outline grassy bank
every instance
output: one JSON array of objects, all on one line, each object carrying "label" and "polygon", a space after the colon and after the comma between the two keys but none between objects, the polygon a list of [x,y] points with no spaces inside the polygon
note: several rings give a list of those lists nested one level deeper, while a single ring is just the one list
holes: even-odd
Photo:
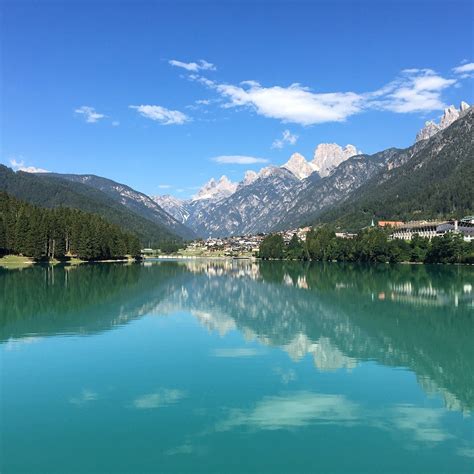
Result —
[{"label": "grassy bank", "polygon": [[24,268],[32,265],[35,263],[33,259],[26,257],[15,255],[8,255],[0,258],[0,266],[7,269],[11,269]]},{"label": "grassy bank", "polygon": [[11,269],[19,269],[28,267],[37,264],[46,264],[55,265],[62,264],[70,266],[78,265],[86,262],[97,263],[124,262],[124,263],[137,261],[131,256],[119,259],[93,260],[89,261],[80,259],[76,257],[72,257],[65,259],[59,259],[41,260],[37,261],[31,258],[18,255],[6,255],[0,259],[0,268]]}]

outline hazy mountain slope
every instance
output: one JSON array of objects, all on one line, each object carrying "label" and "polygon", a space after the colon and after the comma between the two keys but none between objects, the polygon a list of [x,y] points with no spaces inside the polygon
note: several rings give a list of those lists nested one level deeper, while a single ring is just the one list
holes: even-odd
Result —
[{"label": "hazy mountain slope", "polygon": [[185,239],[192,239],[196,237],[195,233],[173,217],[163,209],[152,199],[148,196],[135,190],[128,186],[109,179],[92,175],[60,174],[54,173],[50,173],[46,176],[53,178],[58,178],[83,184],[90,187],[101,191],[118,203],[124,206],[134,213],[157,224],[168,228],[171,233],[176,234]]},{"label": "hazy mountain slope", "polygon": [[52,208],[61,206],[74,208],[100,215],[110,222],[114,223],[127,230],[135,233],[145,245],[151,244],[166,240],[176,240],[178,236],[162,225],[157,224],[134,213],[99,190],[90,187],[80,183],[64,180],[57,177],[54,178],[45,174],[38,175],[19,171],[15,172],[6,166],[0,165],[0,189],[15,197],[39,206]]},{"label": "hazy mountain slope", "polygon": [[293,196],[297,191],[300,181],[296,176],[285,168],[275,167],[267,167],[260,172],[256,180],[245,186],[239,187],[235,193],[225,199],[212,203],[193,211],[187,222],[201,236],[221,236],[251,234],[269,231],[278,221],[282,213],[286,212],[291,205]]},{"label": "hazy mountain slope", "polygon": [[472,108],[463,116],[425,142],[425,146],[416,152],[413,157],[400,167],[382,171],[361,186],[333,209],[326,212],[318,218],[322,221],[333,221],[346,228],[356,228],[369,223],[373,216],[382,219],[415,219],[465,215],[474,213],[474,159],[473,122],[474,112]]},{"label": "hazy mountain slope", "polygon": [[181,223],[185,223],[189,217],[190,213],[188,209],[188,201],[185,201],[168,194],[164,195],[151,196],[152,199],[163,209]]}]

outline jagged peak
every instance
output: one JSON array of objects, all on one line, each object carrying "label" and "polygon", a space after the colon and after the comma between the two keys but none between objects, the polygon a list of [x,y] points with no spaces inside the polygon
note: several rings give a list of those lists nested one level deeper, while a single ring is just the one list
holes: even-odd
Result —
[{"label": "jagged peak", "polygon": [[322,143],[317,146],[315,150],[313,160],[311,162],[322,178],[323,177],[328,176],[337,166],[351,157],[363,153],[353,145],[348,143],[345,147],[343,147],[335,143]]},{"label": "jagged peak", "polygon": [[299,153],[293,153],[290,158],[282,167],[288,170],[294,174],[299,180],[304,179],[311,175],[316,169],[315,165],[307,161],[304,156]]},{"label": "jagged peak", "polygon": [[430,138],[440,131],[443,130],[449,126],[455,121],[465,114],[471,107],[467,102],[461,101],[459,109],[455,106],[451,105],[444,109],[443,113],[438,123],[433,121],[429,121],[425,122],[425,126],[417,133],[415,142],[428,139]]},{"label": "jagged peak", "polygon": [[204,185],[192,199],[195,201],[197,200],[210,199],[218,199],[229,196],[235,192],[237,188],[238,184],[231,181],[226,175],[222,175],[217,182],[213,177]]},{"label": "jagged peak", "polygon": [[270,166],[265,167],[260,170],[258,174],[258,178],[263,179],[267,178],[273,175],[282,175],[282,173],[286,173],[290,172],[282,167],[280,167],[272,165],[268,165]]},{"label": "jagged peak", "polygon": [[253,183],[257,178],[258,180],[258,173],[252,170],[247,170],[245,173],[244,178],[241,183],[244,186],[246,186]]}]

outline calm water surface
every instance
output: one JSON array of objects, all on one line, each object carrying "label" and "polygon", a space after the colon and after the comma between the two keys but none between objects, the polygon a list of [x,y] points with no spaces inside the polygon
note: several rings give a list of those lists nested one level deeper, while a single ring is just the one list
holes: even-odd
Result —
[{"label": "calm water surface", "polygon": [[123,265],[105,264],[65,268],[38,267],[17,271],[0,271],[1,472],[61,473],[74,472],[210,472],[215,473],[418,472],[474,473],[474,269],[466,267],[431,266],[364,266],[329,264],[222,262],[204,260]]}]

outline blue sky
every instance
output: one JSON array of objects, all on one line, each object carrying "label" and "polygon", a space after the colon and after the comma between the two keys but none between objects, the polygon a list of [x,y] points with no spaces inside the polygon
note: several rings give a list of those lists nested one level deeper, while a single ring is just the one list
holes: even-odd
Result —
[{"label": "blue sky", "polygon": [[123,182],[148,194],[169,193],[186,198],[210,178],[226,174],[233,180],[240,180],[247,169],[259,170],[265,163],[244,163],[256,158],[279,166],[295,151],[310,159],[318,142],[352,143],[368,154],[393,146],[408,147],[425,120],[438,118],[445,104],[473,103],[473,9],[471,1],[283,1],[166,1],[3,1],[1,35],[3,46],[0,162],[67,173],[92,173]]}]

